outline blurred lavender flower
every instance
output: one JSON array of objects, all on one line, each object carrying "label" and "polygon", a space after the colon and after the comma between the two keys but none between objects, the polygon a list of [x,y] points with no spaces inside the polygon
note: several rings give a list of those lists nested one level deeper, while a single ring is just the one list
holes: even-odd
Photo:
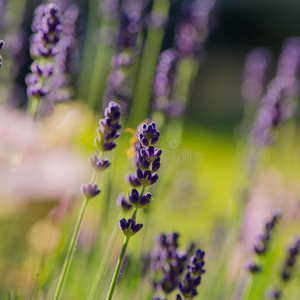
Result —
[{"label": "blurred lavender flower", "polygon": [[88,184],[82,185],[81,190],[83,195],[88,199],[92,198],[96,196],[100,193],[100,188],[99,190],[96,184],[92,184],[90,183]]},{"label": "blurred lavender flower", "polygon": [[294,267],[296,263],[297,256],[299,256],[300,248],[300,239],[297,239],[291,247],[289,248],[287,257],[281,273],[281,276],[282,280],[287,281],[291,278]]},{"label": "blurred lavender flower", "polygon": [[[197,288],[201,283],[201,281],[202,275],[206,272],[204,268],[203,268],[205,264],[204,260],[205,252],[200,249],[197,249],[195,255],[191,257],[190,264],[186,267],[188,267],[188,271],[185,276],[183,281],[180,283],[179,288],[181,292],[184,297],[184,299],[193,299],[198,294],[197,289]],[[180,299],[182,298],[178,298],[176,299]]]},{"label": "blurred lavender flower", "polygon": [[[0,40],[0,50],[3,48],[4,44],[3,40]],[[2,58],[0,54],[0,69],[2,66]]]},{"label": "blurred lavender flower", "polygon": [[[266,254],[269,248],[269,245],[271,241],[273,232],[275,227],[277,224],[281,216],[281,213],[277,213],[273,215],[272,219],[265,224],[265,228],[264,233],[259,236],[258,239],[259,240],[255,246],[254,245],[254,250],[256,254],[256,255],[260,256]],[[248,271],[252,273],[253,274],[258,273],[262,271],[262,266],[259,264],[254,263],[250,263],[247,267]]]},{"label": "blurred lavender flower", "polygon": [[[297,258],[299,256],[300,250],[300,239],[297,239],[294,243],[288,250],[287,257],[282,268],[282,270],[280,274],[280,278],[283,283],[287,283],[291,278],[294,270]],[[269,297],[271,299],[281,299],[284,291],[278,288],[275,288],[270,292]]]},{"label": "blurred lavender flower", "polygon": [[57,46],[59,50],[57,54],[54,59],[54,75],[51,80],[51,90],[49,96],[51,102],[63,102],[71,99],[74,93],[74,89],[76,82],[79,69],[79,57],[78,52],[79,40],[79,8],[77,5],[73,4],[66,7],[63,13],[63,18],[64,22],[60,40]]},{"label": "blurred lavender flower", "polygon": [[283,45],[281,54],[279,58],[277,72],[277,76],[291,77],[294,78],[300,75],[300,38],[298,37],[293,37],[286,40]]},{"label": "blurred lavender flower", "polygon": [[270,66],[271,58],[269,51],[263,48],[256,48],[248,53],[246,57],[244,69],[244,80],[242,84],[242,94],[245,101],[255,103],[262,97],[270,70]]},{"label": "blurred lavender flower", "polygon": [[[27,92],[28,96],[37,100],[44,97],[49,91],[49,86],[47,86],[47,81],[53,74],[53,59],[58,51],[57,45],[60,39],[60,35],[62,30],[61,19],[59,8],[55,4],[51,3],[49,4],[42,4],[36,8],[32,28],[34,33],[31,38],[31,55],[34,60],[31,66],[32,73],[26,76]],[[35,113],[37,113],[38,105]]]},{"label": "blurred lavender flower", "polygon": [[209,33],[212,23],[214,14],[215,6],[215,1],[211,0],[198,0],[193,2],[189,1],[183,2],[183,14],[182,21],[177,25],[175,29],[176,43],[176,48],[178,49],[180,56],[187,57],[191,57],[195,58],[199,56],[203,50],[203,44],[207,37]]},{"label": "blurred lavender flower", "polygon": [[166,50],[162,52],[159,58],[159,62],[157,67],[153,85],[153,104],[155,110],[162,110],[169,116],[174,117],[180,115],[184,110],[184,103],[180,108],[179,106],[175,107],[174,103],[181,103],[174,100],[170,102],[171,98],[172,99],[174,88],[176,74],[179,58],[177,50],[173,48]]},{"label": "blurred lavender flower", "polygon": [[179,233],[172,233],[168,235],[163,234],[159,236],[157,240],[157,244],[156,248],[151,257],[152,263],[151,269],[155,272],[155,277],[153,281],[153,285],[157,293],[153,299],[165,299],[165,295],[169,294],[178,287],[183,273],[188,260],[188,253],[184,251],[180,252],[178,249],[179,244],[178,243]]},{"label": "blurred lavender flower", "polygon": [[132,96],[132,92],[131,75],[127,69],[135,63],[136,56],[138,36],[141,29],[141,23],[142,11],[145,5],[144,1],[128,0],[122,3],[119,32],[117,40],[117,51],[112,60],[112,69],[109,78],[108,86],[105,97],[105,103],[116,99],[121,105],[123,111],[128,111]]},{"label": "blurred lavender flower", "polygon": [[129,202],[124,195],[124,194],[120,193],[117,199],[117,206],[122,208],[124,212],[128,211],[132,209],[132,205]]},{"label": "blurred lavender flower", "polygon": [[269,84],[265,95],[262,100],[262,105],[258,112],[258,114],[251,132],[251,138],[257,145],[262,146],[268,145],[273,142],[274,138],[271,131],[278,126],[282,122],[290,118],[295,110],[295,98],[297,98],[299,93],[299,83],[297,77],[299,73],[300,61],[300,38],[291,38],[285,42],[278,64],[278,68],[276,76]]}]

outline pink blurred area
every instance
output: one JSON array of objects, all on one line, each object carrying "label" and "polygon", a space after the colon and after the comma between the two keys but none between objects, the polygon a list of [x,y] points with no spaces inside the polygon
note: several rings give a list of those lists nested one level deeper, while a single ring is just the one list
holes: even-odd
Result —
[{"label": "pink blurred area", "polygon": [[0,107],[0,202],[9,205],[16,205],[25,204],[31,201],[59,201],[63,198],[68,197],[75,197],[79,196],[81,184],[88,180],[91,172],[86,158],[78,152],[67,137],[72,137],[74,132],[78,132],[78,108],[72,109],[68,113],[53,117],[53,121],[49,120],[45,122],[41,121],[34,123],[26,114],[19,111],[13,111],[5,107]]}]

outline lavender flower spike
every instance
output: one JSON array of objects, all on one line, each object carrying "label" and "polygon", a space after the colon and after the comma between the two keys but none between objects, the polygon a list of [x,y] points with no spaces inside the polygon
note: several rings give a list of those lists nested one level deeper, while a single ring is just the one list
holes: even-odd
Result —
[{"label": "lavender flower spike", "polygon": [[[145,190],[148,185],[153,184],[157,181],[158,177],[157,173],[151,173],[158,170],[160,166],[160,161],[161,149],[156,149],[152,146],[159,140],[160,133],[156,129],[155,123],[150,124],[144,124],[139,135],[140,141],[136,148],[138,157],[136,161],[138,169],[137,170],[137,178],[129,177],[131,182],[137,187],[142,184],[141,192],[134,188],[129,195],[129,203],[125,197],[121,196],[121,200],[117,200],[121,203],[122,208],[130,209],[129,204],[134,208],[131,218],[127,220],[125,219],[120,220],[119,225],[125,237],[118,261],[111,282],[109,290],[107,294],[107,300],[112,300],[116,282],[119,275],[130,238],[142,229],[143,224],[139,223],[136,223],[137,216],[139,209],[147,207],[150,203],[152,194],[148,193],[145,194]],[[110,128],[110,124],[102,124],[103,129]],[[111,123],[114,127],[118,120],[116,116],[116,122]],[[113,111],[111,115],[115,115]]]},{"label": "lavender flower spike", "polygon": [[188,265],[188,270],[189,270],[185,276],[184,280],[180,283],[179,288],[183,296],[187,299],[191,299],[195,297],[198,293],[197,291],[197,287],[201,284],[201,277],[205,272],[204,268],[203,268],[205,263],[204,260],[205,252],[200,249],[198,249],[195,254],[196,255],[191,258],[191,263],[192,264]]},{"label": "lavender flower spike", "polygon": [[[33,61],[31,68],[32,73],[26,76],[27,92],[29,98],[39,100],[47,95],[49,91],[47,82],[53,74],[53,59],[58,51],[57,45],[60,39],[60,34],[62,30],[60,11],[57,5],[52,3],[48,4],[42,4],[36,8],[33,24],[33,29],[34,33],[31,38],[31,48],[30,50]],[[39,102],[32,112],[36,115],[39,106]]]},{"label": "lavender flower spike", "polygon": [[95,140],[95,144],[97,147],[99,151],[109,151],[115,148],[116,146],[115,142],[113,141],[119,137],[119,132],[117,132],[121,129],[120,120],[121,116],[120,107],[119,105],[112,101],[111,101],[108,106],[105,110],[105,118],[99,121],[100,126],[97,131],[98,135],[98,136]]}]

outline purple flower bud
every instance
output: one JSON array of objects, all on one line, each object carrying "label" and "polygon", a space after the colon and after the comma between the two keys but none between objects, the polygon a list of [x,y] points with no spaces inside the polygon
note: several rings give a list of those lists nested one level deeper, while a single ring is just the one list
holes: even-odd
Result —
[{"label": "purple flower bud", "polygon": [[137,187],[141,186],[141,184],[137,177],[134,175],[129,175],[128,177],[127,175],[127,180],[131,185],[133,187]]},{"label": "purple flower bud", "polygon": [[139,135],[139,138],[141,143],[144,147],[148,147],[149,145],[153,145],[157,143],[159,139],[160,135],[160,132],[156,130],[156,126],[154,122],[153,122],[148,125],[147,124],[143,124],[142,130]]},{"label": "purple flower bud", "polygon": [[138,169],[137,170],[137,177],[139,181],[140,181],[142,185],[147,186],[154,184],[158,179],[158,174],[156,173],[152,174],[151,171],[147,170],[143,172],[140,168]]},{"label": "purple flower bud", "polygon": [[262,271],[262,267],[256,264],[252,263],[250,263],[250,265],[249,263],[247,267],[248,271],[249,271],[253,274],[260,273]]},{"label": "purple flower bud", "polygon": [[119,223],[120,228],[123,232],[126,237],[130,237],[134,235],[139,231],[140,231],[143,226],[144,225],[140,223],[136,224],[136,223],[134,220],[130,219],[129,218],[127,222],[126,219],[121,219]]},{"label": "purple flower bud", "polygon": [[121,126],[119,122],[121,117],[120,106],[112,101],[111,101],[108,106],[105,110],[104,114],[105,118],[100,120],[99,122],[100,126],[97,130],[98,137],[95,140],[95,144],[100,151],[109,151],[115,148],[116,146],[117,145],[113,142],[119,137],[119,132],[117,131],[121,129]]},{"label": "purple flower bud", "polygon": [[134,206],[138,204],[139,197],[139,193],[136,189],[132,189],[131,194],[129,197],[129,199],[130,203]]},{"label": "purple flower bud", "polygon": [[106,169],[110,166],[110,161],[108,159],[104,159],[100,160],[99,156],[97,154],[93,154],[89,159],[90,165],[95,169],[93,170],[98,171],[96,172],[102,171]]},{"label": "purple flower bud", "polygon": [[157,159],[153,162],[151,164],[151,171],[154,172],[158,171],[161,165],[160,160],[160,158]]},{"label": "purple flower bud", "polygon": [[272,291],[271,291],[269,295],[269,298],[272,299],[281,299],[282,295],[282,292],[280,290],[276,289]]},{"label": "purple flower bud", "polygon": [[88,199],[92,198],[96,196],[100,193],[100,188],[99,190],[97,184],[93,184],[89,183],[88,184],[82,185],[81,190],[82,194]]},{"label": "purple flower bud", "polygon": [[131,210],[132,208],[132,206],[128,201],[124,195],[125,194],[120,194],[117,199],[117,206],[122,208],[124,212]]},{"label": "purple flower bud", "polygon": [[146,193],[148,194],[143,195],[140,200],[139,206],[140,208],[144,208],[146,207],[150,204],[151,196],[152,196],[151,193]]}]

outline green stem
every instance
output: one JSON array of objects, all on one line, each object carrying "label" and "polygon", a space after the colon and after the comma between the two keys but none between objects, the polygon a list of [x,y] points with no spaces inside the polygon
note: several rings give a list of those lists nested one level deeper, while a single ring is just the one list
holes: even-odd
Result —
[{"label": "green stem", "polygon": [[253,289],[254,281],[254,276],[256,275],[251,275],[250,281],[248,283],[247,288],[243,297],[243,300],[249,300],[253,299],[251,297]]},{"label": "green stem", "polygon": [[[109,259],[108,259],[113,247],[118,231],[118,226],[115,226],[114,231],[110,234],[110,238],[106,248],[100,264],[97,271],[91,290],[87,299],[91,300],[95,299],[97,292],[98,287],[99,287],[108,264]],[[119,213],[117,220],[117,222],[120,218],[120,215]]]},{"label": "green stem", "polygon": [[[70,242],[68,250],[61,273],[59,279],[56,289],[55,294],[53,300],[58,300],[61,292],[70,267],[75,249],[76,244],[78,237],[78,235],[82,222],[87,206],[89,199],[85,198],[83,202],[79,213],[74,231]],[[94,172],[91,181],[93,185],[96,180],[97,174],[95,170]]]},{"label": "green stem", "polygon": [[115,286],[116,283],[119,276],[120,271],[124,258],[128,245],[130,237],[125,237],[121,251],[120,256],[117,263],[112,280],[109,290],[106,300],[111,300],[114,292]]},{"label": "green stem", "polygon": [[79,230],[82,222],[83,217],[87,207],[88,201],[87,197],[85,199],[81,207],[81,208],[77,221],[74,232],[73,233],[69,247],[67,255],[64,262],[63,268],[60,275],[55,294],[54,298],[52,298],[56,300],[59,299],[60,294],[62,290],[65,279],[68,273],[74,252]]},{"label": "green stem", "polygon": [[38,111],[40,103],[41,100],[34,97],[30,97],[32,98],[29,98],[28,110],[28,114],[32,117],[33,120],[36,120],[38,113]]},{"label": "green stem", "polygon": [[[113,294],[116,282],[119,275],[120,269],[125,255],[129,240],[129,237],[125,237],[123,245],[121,251],[119,259],[113,276],[108,294],[106,300],[108,300],[112,299]],[[140,208],[136,207],[132,215],[132,218],[135,222],[136,220],[137,214],[139,209]],[[139,205],[140,200],[142,197],[145,191],[146,187],[144,185],[142,188],[138,202]]]}]

